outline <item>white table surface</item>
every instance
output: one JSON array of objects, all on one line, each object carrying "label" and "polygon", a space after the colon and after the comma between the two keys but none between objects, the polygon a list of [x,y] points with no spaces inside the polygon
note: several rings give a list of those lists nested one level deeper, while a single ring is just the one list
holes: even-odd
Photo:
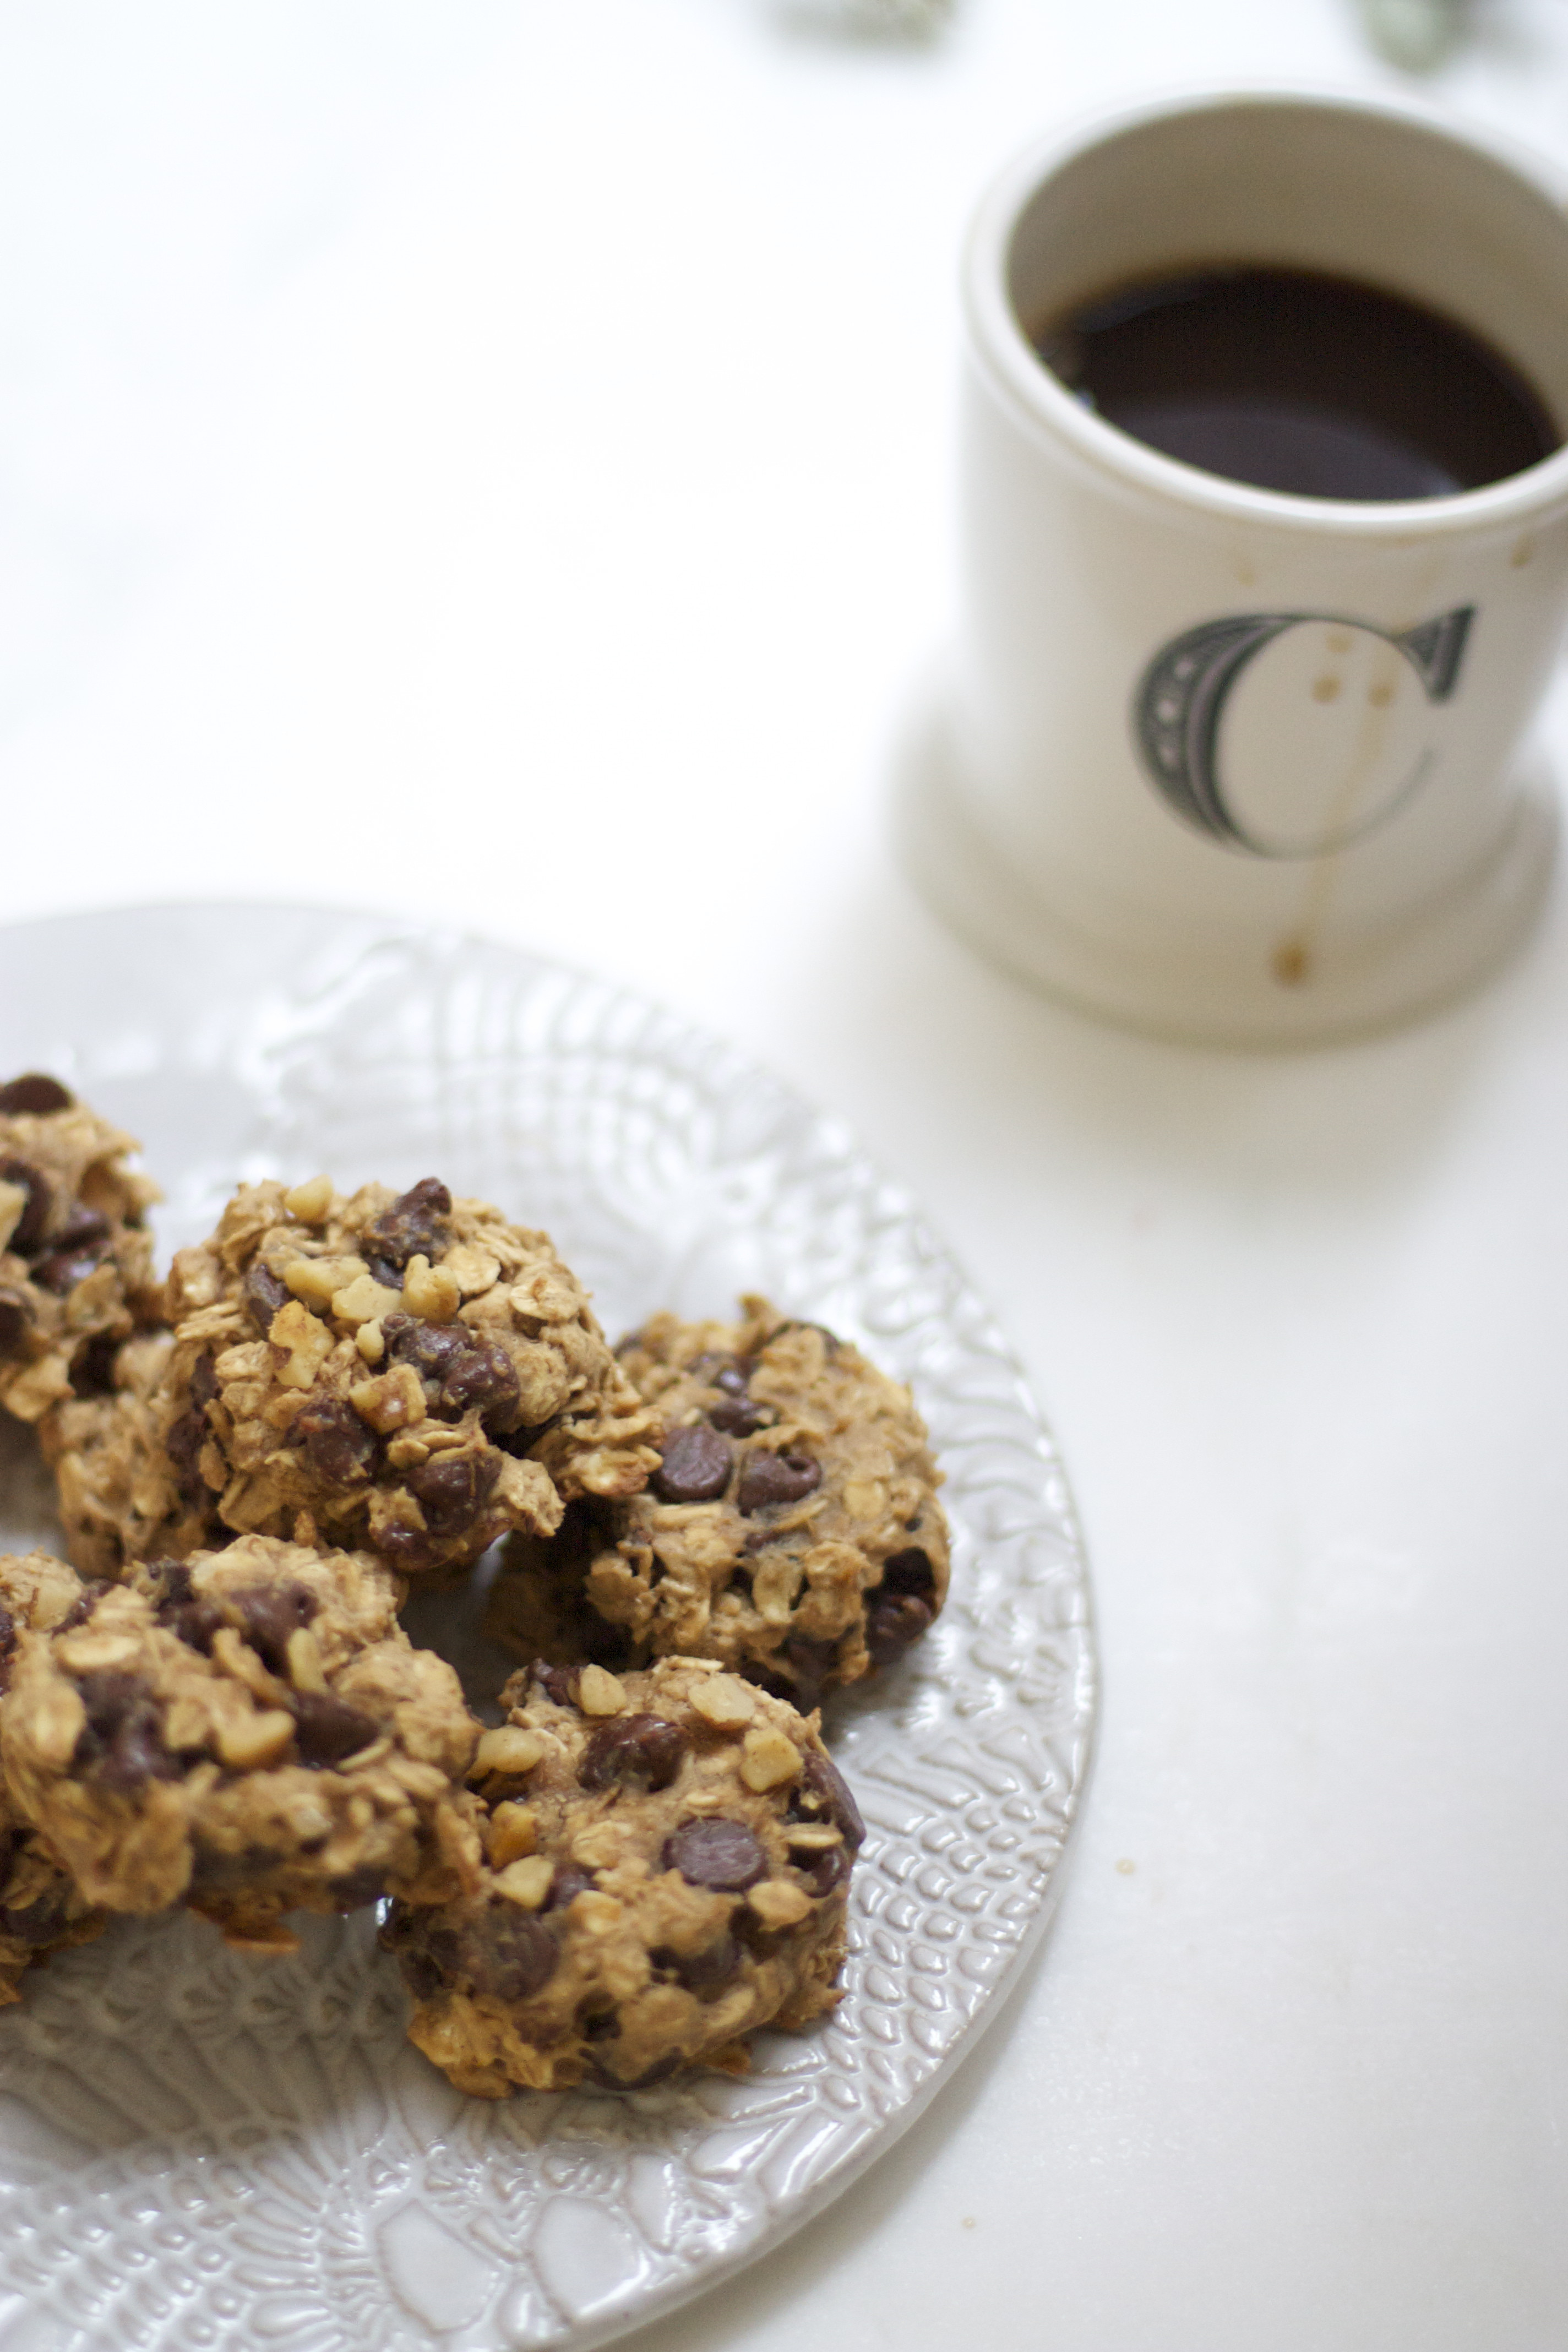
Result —
[{"label": "white table surface", "polygon": [[[1559,899],[1529,954],[1481,1000],[1396,1039],[1298,1058],[1233,1057],[1140,1043],[1037,1001],[946,938],[891,866],[883,809],[900,712],[948,625],[955,256],[967,209],[994,165],[1036,129],[1108,97],[1236,75],[1396,84],[1362,48],[1346,0],[960,0],[950,35],[923,50],[847,43],[783,0],[0,0],[0,918],[161,897],[275,897],[423,910],[619,973],[727,1032],[854,1124],[919,1194],[1000,1312],[1061,1438],[1092,1549],[1106,1686],[1098,1765],[1055,1930],[1006,2014],[907,2139],[831,2211],[737,2282],[634,2340],[640,2352],[933,2352],[973,2342],[993,2352],[1532,2352],[1568,2342],[1565,2178],[1568,1778],[1568,919]],[[1557,0],[1492,0],[1474,48],[1432,87],[1439,104],[1560,147],[1568,133],[1568,13]]]}]

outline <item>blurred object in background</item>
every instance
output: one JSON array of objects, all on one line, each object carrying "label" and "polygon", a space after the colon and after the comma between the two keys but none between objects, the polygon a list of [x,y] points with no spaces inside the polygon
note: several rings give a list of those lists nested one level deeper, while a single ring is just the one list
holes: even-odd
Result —
[{"label": "blurred object in background", "polygon": [[1469,0],[1358,0],[1366,32],[1378,52],[1392,63],[1412,71],[1428,70],[1442,63],[1464,37],[1470,14]]},{"label": "blurred object in background", "polygon": [[948,26],[953,13],[954,0],[781,0],[779,15],[792,29],[852,40],[923,42],[932,40]]}]

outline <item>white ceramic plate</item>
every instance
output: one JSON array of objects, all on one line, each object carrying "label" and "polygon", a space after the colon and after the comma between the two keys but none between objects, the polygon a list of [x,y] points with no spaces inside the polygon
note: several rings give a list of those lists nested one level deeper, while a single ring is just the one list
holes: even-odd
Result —
[{"label": "white ceramic plate", "polygon": [[[199,1237],[237,1179],[330,1171],[340,1182],[440,1176],[550,1230],[616,1331],[658,1307],[724,1314],[742,1287],[838,1328],[912,1386],[944,1466],[956,1548],[952,1600],[930,1638],[870,1694],[840,1701],[827,1729],[869,1823],[853,1887],[847,1999],[818,2031],[759,2037],[749,2078],[700,2077],[638,2095],[523,2095],[499,2104],[464,2100],[403,2039],[404,1997],[368,1916],[307,1923],[301,1956],[271,1963],[230,1955],[202,1922],[128,1923],[38,1972],[23,2004],[0,2015],[0,2348],[256,2347],[286,2339],[297,2352],[594,2345],[658,2314],[762,2251],[834,2197],[908,2125],[973,2041],[1043,1928],[1087,1764],[1095,1690],[1087,1582],[1068,1496],[1049,1437],[987,1313],[900,1191],[863,1160],[850,1137],[721,1045],[626,992],[503,949],[357,915],[231,908],[132,910],[0,931],[0,1075],[47,1067],[140,1137],[168,1196],[159,1222],[165,1249]],[[59,1541],[28,1437],[11,1427],[0,1438],[0,1536],[7,1549]]]}]

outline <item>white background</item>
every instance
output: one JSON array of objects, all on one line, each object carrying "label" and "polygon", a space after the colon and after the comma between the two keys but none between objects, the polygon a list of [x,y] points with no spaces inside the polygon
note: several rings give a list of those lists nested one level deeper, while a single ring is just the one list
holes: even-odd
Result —
[{"label": "white background", "polygon": [[[247,896],[421,909],[617,973],[722,1029],[836,1110],[915,1189],[1001,1314],[1060,1436],[1092,1548],[1106,1679],[1099,1766],[1052,1939],[987,2042],[899,2148],[826,2217],[738,2282],[635,2340],[641,2352],[1531,2352],[1568,2343],[1564,2212],[1568,1789],[1568,923],[1559,904],[1525,959],[1482,1000],[1397,1040],[1292,1059],[1203,1055],[1101,1032],[976,964],[911,898],[886,848],[885,793],[901,713],[948,626],[956,257],[966,213],[993,169],[1036,130],[1104,99],[1243,75],[1406,87],[1366,55],[1344,0],[967,0],[930,46],[858,43],[773,0],[0,0],[0,917],[164,897]],[[1496,0],[1437,101],[1560,150],[1568,139],[1568,6]]]}]

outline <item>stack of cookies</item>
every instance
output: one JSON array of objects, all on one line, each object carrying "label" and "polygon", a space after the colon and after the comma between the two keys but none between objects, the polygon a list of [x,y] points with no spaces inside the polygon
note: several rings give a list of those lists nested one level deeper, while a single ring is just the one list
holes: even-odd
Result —
[{"label": "stack of cookies", "polygon": [[[196,1910],[248,1951],[292,1950],[286,1914],[389,1903],[382,1933],[412,1996],[411,2038],[465,2091],[647,2084],[692,2062],[739,2070],[753,2028],[804,2024],[833,2005],[860,1814],[819,1737],[819,1697],[890,1666],[929,1626],[945,1597],[949,1548],[924,1430],[906,1393],[832,1334],[748,1297],[734,1326],[657,1316],[614,1350],[550,1240],[429,1177],[401,1194],[374,1183],[342,1197],[326,1178],[240,1187],[211,1236],[155,1279],[145,1215],[155,1189],[127,1164],[136,1147],[50,1078],[29,1074],[0,1088],[0,1406],[34,1427],[54,1476],[70,1559],[0,1558],[0,1998],[17,1999],[26,1968],[122,1914]],[[453,1590],[500,1538],[488,1627],[521,1661],[488,1729],[471,1715],[451,1666],[409,1641],[398,1615],[411,1591]]]}]

